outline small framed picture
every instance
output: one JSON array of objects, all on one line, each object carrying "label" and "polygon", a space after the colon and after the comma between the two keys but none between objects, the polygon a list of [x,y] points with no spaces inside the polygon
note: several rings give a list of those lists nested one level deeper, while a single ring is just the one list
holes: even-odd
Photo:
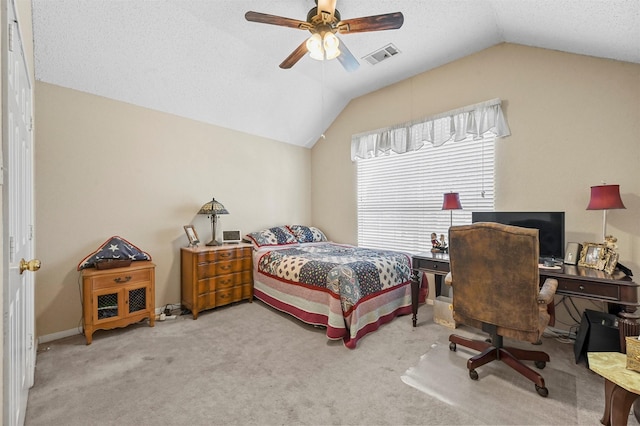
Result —
[{"label": "small framed picture", "polygon": [[615,251],[609,248],[609,257],[607,262],[604,268],[604,271],[609,274],[612,274],[616,267],[619,258],[619,254]]},{"label": "small framed picture", "polygon": [[610,258],[610,252],[605,244],[589,243],[584,243],[583,246],[580,259],[578,263],[579,266],[591,268],[599,270],[604,270]]},{"label": "small framed picture", "polygon": [[197,233],[193,225],[186,225],[185,224],[184,229],[188,238],[190,247],[191,246],[197,246],[197,245],[200,241],[198,237]]}]

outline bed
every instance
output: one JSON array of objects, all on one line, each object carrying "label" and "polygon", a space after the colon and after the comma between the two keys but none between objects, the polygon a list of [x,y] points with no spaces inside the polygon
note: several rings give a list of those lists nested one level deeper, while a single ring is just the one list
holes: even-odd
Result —
[{"label": "bed", "polygon": [[361,338],[398,316],[411,313],[411,259],[408,254],[395,251],[367,249],[354,246],[329,242],[318,228],[295,225],[268,229],[245,236],[254,244],[254,296],[273,308],[287,313],[306,323],[326,327],[326,337],[333,340],[341,339],[347,348],[354,349]]}]

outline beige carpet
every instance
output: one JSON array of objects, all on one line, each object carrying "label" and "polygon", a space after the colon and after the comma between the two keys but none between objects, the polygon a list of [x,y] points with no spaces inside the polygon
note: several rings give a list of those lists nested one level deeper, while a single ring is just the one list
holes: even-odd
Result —
[{"label": "beige carpet", "polygon": [[[542,347],[549,352],[552,362],[546,365],[550,398],[539,397],[530,383],[519,384],[515,373],[499,364],[479,368],[480,380],[472,383],[465,371],[459,371],[465,360],[449,352],[447,340],[450,330],[434,323],[432,306],[422,305],[419,310],[418,327],[412,327],[410,315],[398,318],[362,339],[355,350],[346,349],[341,342],[328,342],[323,330],[308,326],[259,302],[239,304],[204,312],[194,321],[190,315],[162,322],[152,328],[143,323],[121,329],[95,332],[93,343],[88,347],[82,335],[40,345],[36,365],[35,386],[30,390],[25,425],[75,425],[152,426],[168,424],[189,425],[459,425],[507,423],[598,425],[604,406],[604,380],[584,366],[575,364],[572,345],[545,337]],[[430,395],[405,384],[400,378],[415,365],[431,368],[427,385],[438,391]],[[537,417],[515,417],[515,414],[535,411]],[[475,395],[469,391],[472,386],[481,390]],[[558,384],[562,377],[575,379]],[[510,386],[506,396],[502,396],[506,385]],[[631,416],[629,424],[638,424]]]},{"label": "beige carpet", "polygon": [[[458,345],[456,352],[449,351],[448,342],[438,344],[423,356],[417,365],[407,370],[401,379],[407,384],[451,406],[469,413],[476,418],[477,424],[498,425],[508,424],[529,425],[567,425],[578,424],[576,390],[576,379],[574,375],[553,368],[551,362],[542,371],[546,386],[549,390],[549,397],[543,398],[536,392],[535,385],[501,362],[493,362],[478,368],[479,377],[477,381],[470,379],[466,365],[467,358],[478,353]],[[510,401],[507,405],[496,407],[498,401]]]}]

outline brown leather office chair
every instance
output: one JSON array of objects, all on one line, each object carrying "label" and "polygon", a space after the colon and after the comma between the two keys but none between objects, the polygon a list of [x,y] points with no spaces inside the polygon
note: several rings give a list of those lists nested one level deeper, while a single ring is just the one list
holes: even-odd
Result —
[{"label": "brown leather office chair", "polygon": [[549,396],[543,377],[536,371],[525,365],[522,361],[534,361],[536,368],[543,369],[549,360],[549,355],[543,352],[503,346],[503,337],[533,343],[538,343],[550,319],[546,306],[552,302],[557,286],[556,279],[547,279],[541,290],[538,270],[539,250],[537,230],[493,223],[477,223],[470,225],[451,227],[449,232],[450,250],[450,278],[453,288],[453,314],[455,321],[480,329],[490,334],[490,341],[473,340],[453,334],[449,338],[451,351],[455,351],[458,344],[481,352],[468,360],[467,365],[471,379],[478,380],[477,368],[494,360],[502,361],[534,383],[537,393],[544,397]]}]

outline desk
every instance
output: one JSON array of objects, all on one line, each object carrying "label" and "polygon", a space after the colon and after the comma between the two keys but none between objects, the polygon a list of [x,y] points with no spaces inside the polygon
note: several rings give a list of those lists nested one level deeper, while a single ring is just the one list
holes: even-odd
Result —
[{"label": "desk", "polygon": [[588,352],[589,368],[601,376],[605,379],[605,408],[601,424],[608,426],[626,425],[631,407],[640,394],[640,373],[626,369],[626,355],[615,352]]},{"label": "desk", "polygon": [[[618,315],[622,317],[629,317],[636,318],[635,312],[640,303],[638,303],[638,284],[621,271],[615,270],[613,274],[608,274],[603,271],[571,265],[564,265],[559,269],[540,269],[540,280],[542,284],[546,278],[553,278],[558,280],[557,295],[583,298],[605,302],[621,306],[622,310]],[[419,272],[432,273],[435,277],[435,297],[440,296],[443,277],[450,271],[448,254],[427,252],[417,254],[412,256],[413,273],[412,278],[412,301],[413,327],[417,324],[418,297],[419,287]]]}]

